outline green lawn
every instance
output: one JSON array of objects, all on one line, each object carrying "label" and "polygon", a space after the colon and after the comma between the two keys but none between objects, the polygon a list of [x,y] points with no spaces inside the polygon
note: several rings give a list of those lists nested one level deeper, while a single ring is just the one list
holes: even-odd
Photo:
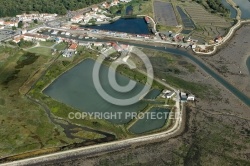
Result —
[{"label": "green lawn", "polygon": [[41,41],[39,42],[41,46],[51,47],[51,46],[55,44],[55,42],[51,41]]},{"label": "green lawn", "polygon": [[68,44],[63,42],[58,44],[53,48],[56,49],[59,51],[64,50],[69,46],[66,45]]},{"label": "green lawn", "polygon": [[49,56],[52,54],[51,48],[41,47],[36,47],[29,49],[26,51],[39,54]]}]

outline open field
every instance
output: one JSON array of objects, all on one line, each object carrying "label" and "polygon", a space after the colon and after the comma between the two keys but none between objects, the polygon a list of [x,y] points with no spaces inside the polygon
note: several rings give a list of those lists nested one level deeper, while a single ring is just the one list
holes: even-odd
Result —
[{"label": "open field", "polygon": [[139,1],[140,3],[133,5],[132,4],[133,8],[133,15],[147,15],[153,18],[153,13],[152,4],[152,0],[146,0],[142,1]]},{"label": "open field", "polygon": [[154,16],[156,23],[161,24],[159,25],[170,26],[177,26],[178,24],[175,12],[171,3],[164,2],[158,1],[154,1]]},{"label": "open field", "polygon": [[46,56],[40,56],[17,49],[9,49],[1,47],[1,53],[7,54],[8,58],[4,62],[0,69],[0,91],[1,89],[0,98],[0,122],[1,126],[0,131],[0,158],[6,156],[38,149],[52,147],[60,146],[72,143],[72,140],[68,139],[63,132],[63,129],[59,126],[55,125],[51,123],[43,109],[36,105],[25,97],[19,93],[19,89],[29,77],[31,75],[31,71],[38,69],[45,63],[51,59]]},{"label": "open field", "polygon": [[52,53],[51,48],[45,47],[36,47],[26,50],[29,51],[29,52],[39,54],[48,56],[52,56]]},{"label": "open field", "polygon": [[65,50],[68,46],[67,43],[62,42],[58,44],[53,48],[59,51]]}]

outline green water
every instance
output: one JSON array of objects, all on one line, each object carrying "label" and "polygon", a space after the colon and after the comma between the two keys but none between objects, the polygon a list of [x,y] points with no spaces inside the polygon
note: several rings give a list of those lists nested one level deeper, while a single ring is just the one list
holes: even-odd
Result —
[{"label": "green water", "polygon": [[[139,134],[151,131],[162,128],[166,123],[168,116],[164,116],[171,110],[167,109],[154,107],[148,113],[148,115],[142,116],[139,119],[133,126],[129,128],[129,131],[136,134]],[[157,119],[157,115],[158,113],[158,117]]]},{"label": "green water", "polygon": [[[62,75],[57,79],[47,88],[42,92],[58,101],[66,104],[81,111],[90,112],[94,112],[109,113],[114,115],[112,118],[103,117],[112,123],[119,124],[123,124],[129,122],[131,118],[125,118],[125,112],[137,112],[145,108],[147,104],[146,102],[140,101],[132,105],[126,106],[121,106],[112,104],[102,98],[97,91],[94,85],[92,76],[92,72],[95,61],[91,59],[87,59],[82,62]],[[109,69],[106,65],[101,65],[100,76],[100,81],[103,88],[107,93],[116,98],[123,99],[127,99],[132,97],[136,95],[141,91],[144,85],[137,82],[135,87],[131,91],[123,93],[118,92],[112,88],[110,84],[109,85],[108,74]],[[129,78],[117,73],[115,75],[118,84],[122,86],[127,85],[130,80]],[[120,113],[121,112],[121,116],[116,114],[116,118],[114,113]]]}]

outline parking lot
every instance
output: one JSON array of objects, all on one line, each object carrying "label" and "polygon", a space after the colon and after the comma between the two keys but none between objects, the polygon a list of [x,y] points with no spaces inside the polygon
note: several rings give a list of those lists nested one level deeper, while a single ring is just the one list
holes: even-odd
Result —
[{"label": "parking lot", "polygon": [[171,3],[158,1],[154,1],[154,11],[156,23],[161,24],[159,25],[173,26],[177,26],[178,24],[176,16]]},{"label": "parking lot", "polygon": [[4,30],[0,30],[0,41],[2,41],[14,35],[16,33],[14,31],[6,29],[2,29]]}]

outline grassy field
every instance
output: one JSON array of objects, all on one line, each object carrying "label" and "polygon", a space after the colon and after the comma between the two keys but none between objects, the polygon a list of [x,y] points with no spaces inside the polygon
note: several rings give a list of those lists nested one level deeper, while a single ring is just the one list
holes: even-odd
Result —
[{"label": "grassy field", "polygon": [[40,41],[39,44],[40,42],[40,46],[50,47],[54,45],[56,43],[52,41]]},{"label": "grassy field", "polygon": [[68,46],[68,44],[64,42],[62,42],[58,44],[53,48],[56,49],[59,51],[65,50]]},{"label": "grassy field", "polygon": [[35,47],[27,50],[30,51],[28,52],[39,54],[48,56],[52,56],[52,52],[51,48],[45,47]]},{"label": "grassy field", "polygon": [[28,53],[18,49],[10,49],[1,47],[0,49],[2,53],[6,54],[8,58],[4,61],[4,65],[0,69],[0,87],[1,91],[0,96],[0,122],[1,126],[0,131],[0,156],[2,157],[6,156],[38,149],[59,146],[72,143],[73,140],[68,139],[63,132],[61,127],[55,125],[50,122],[45,112],[38,106],[19,93],[19,89],[29,77],[32,71],[36,70],[40,67],[45,63],[51,59],[45,56],[38,56],[34,54]]}]

